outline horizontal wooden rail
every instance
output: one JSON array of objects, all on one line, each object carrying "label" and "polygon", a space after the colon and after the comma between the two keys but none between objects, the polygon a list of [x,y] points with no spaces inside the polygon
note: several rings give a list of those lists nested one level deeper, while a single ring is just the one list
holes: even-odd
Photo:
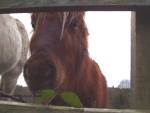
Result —
[{"label": "horizontal wooden rail", "polygon": [[58,11],[75,10],[83,10],[87,11],[87,10],[91,11],[100,10],[106,11],[110,10],[117,11],[125,11],[132,10],[130,11],[139,10],[145,10],[150,9],[150,0],[0,0],[0,13],[21,13],[26,12],[43,11]]},{"label": "horizontal wooden rail", "polygon": [[0,113],[150,113],[150,110],[123,110],[119,109],[121,110],[111,109],[102,109],[86,108],[78,108],[68,107],[52,106],[43,106],[39,105],[27,104],[14,102],[10,102],[0,101]]}]

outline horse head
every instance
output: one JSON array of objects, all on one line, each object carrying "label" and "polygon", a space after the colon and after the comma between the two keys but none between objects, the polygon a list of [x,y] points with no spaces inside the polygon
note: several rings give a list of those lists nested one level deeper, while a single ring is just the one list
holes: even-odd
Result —
[{"label": "horse head", "polygon": [[[27,83],[30,89],[34,95],[40,90],[47,89],[53,89],[58,92],[72,91],[78,94],[85,107],[101,107],[105,106],[106,96],[104,96],[106,93],[106,84],[105,79],[99,69],[97,64],[89,57],[88,50],[87,36],[88,34],[87,28],[84,19],[84,12],[44,12],[42,13],[33,13],[31,17],[32,21],[31,20],[34,31],[31,39],[30,46],[31,55],[26,64],[24,70],[24,76]],[[94,92],[90,95],[91,91]]]}]

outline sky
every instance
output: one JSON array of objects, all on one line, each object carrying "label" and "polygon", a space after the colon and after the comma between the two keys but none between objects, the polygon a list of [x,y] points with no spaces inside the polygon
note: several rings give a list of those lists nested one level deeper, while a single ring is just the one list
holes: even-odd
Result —
[{"label": "sky", "polygon": [[[130,80],[130,64],[131,58],[130,60],[131,36],[131,12],[125,12],[121,11],[116,12],[112,11],[95,11],[90,12],[86,12],[85,19],[88,29],[89,32],[88,41],[89,46],[88,46],[90,57],[98,63],[102,72],[105,76],[107,81],[108,86],[111,87],[113,86],[116,87],[118,86],[121,80],[125,79]],[[25,14],[21,13],[23,14],[10,14],[13,16],[17,18],[21,21],[22,21],[26,28],[28,32],[29,36],[31,36],[32,30],[30,16],[30,14]],[[20,75],[18,82],[19,85],[21,85],[25,86],[24,78]]]}]

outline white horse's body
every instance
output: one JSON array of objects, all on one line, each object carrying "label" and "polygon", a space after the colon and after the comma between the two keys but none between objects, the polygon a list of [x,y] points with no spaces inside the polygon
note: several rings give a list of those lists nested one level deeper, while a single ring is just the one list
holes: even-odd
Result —
[{"label": "white horse's body", "polygon": [[27,58],[28,47],[29,41],[27,33],[23,24],[18,20],[6,14],[2,14],[1,16],[0,14],[0,74],[2,75],[1,78],[1,90],[5,91],[7,93],[12,94],[14,91],[18,77],[22,71],[22,69]]}]

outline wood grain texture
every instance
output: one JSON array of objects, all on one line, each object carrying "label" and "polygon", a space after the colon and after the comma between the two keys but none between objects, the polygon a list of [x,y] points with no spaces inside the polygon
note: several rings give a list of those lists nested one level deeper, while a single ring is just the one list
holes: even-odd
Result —
[{"label": "wood grain texture", "polygon": [[132,10],[130,11],[139,10],[149,10],[150,8],[150,0],[0,0],[0,13],[11,13],[26,12],[43,11],[58,11],[75,10],[80,10],[91,11],[100,10],[107,11],[111,10],[116,11],[125,11]]}]

